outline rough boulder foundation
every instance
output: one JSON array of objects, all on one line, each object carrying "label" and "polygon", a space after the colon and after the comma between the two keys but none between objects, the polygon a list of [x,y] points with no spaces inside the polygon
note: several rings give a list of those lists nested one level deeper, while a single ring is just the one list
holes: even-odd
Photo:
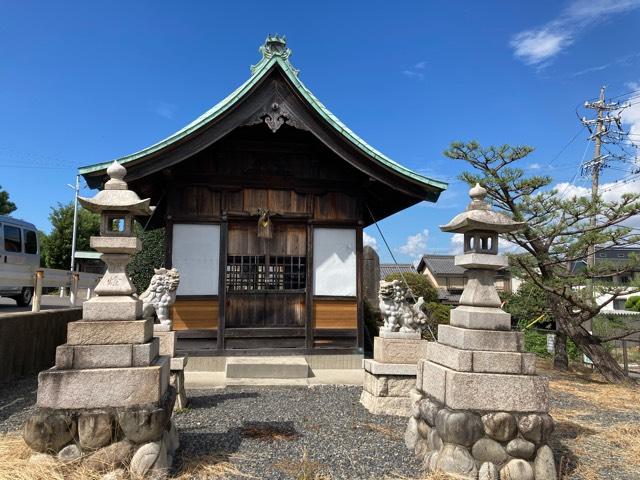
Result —
[{"label": "rough boulder foundation", "polygon": [[457,308],[452,311],[450,325],[440,325],[437,342],[428,343],[424,357],[418,361],[415,387],[411,392],[411,412],[405,435],[406,446],[422,459],[428,472],[442,471],[458,478],[490,480],[556,480],[556,468],[552,451],[548,444],[555,424],[548,414],[548,380],[535,374],[535,356],[523,352],[523,339],[521,333],[510,330],[510,316],[502,310],[495,286],[496,271],[508,265],[507,259],[498,255],[498,234],[516,231],[524,225],[492,210],[485,201],[486,190],[478,185],[470,190],[472,201],[466,210],[440,229],[447,232],[464,234],[464,253],[456,257],[456,264],[467,269],[469,279]]},{"label": "rough boulder foundation", "polygon": [[177,393],[170,383],[171,358],[160,354],[160,340],[153,336],[153,318],[142,318],[142,301],[135,296],[135,290],[126,272],[131,256],[141,249],[140,240],[133,235],[133,217],[152,214],[149,199],[143,200],[126,186],[124,167],[115,162],[106,170],[110,178],[101,192],[91,199],[79,198],[84,207],[101,215],[100,236],[91,238],[91,246],[102,254],[101,258],[107,265],[107,271],[96,289],[97,296],[83,304],[83,319],[68,325],[67,343],[58,347],[55,366],[38,374],[37,410],[25,423],[23,433],[26,443],[36,452],[54,455],[65,461],[83,461],[87,467],[106,472],[128,465],[133,475],[157,478],[166,476],[179,442],[177,432],[171,418]]}]

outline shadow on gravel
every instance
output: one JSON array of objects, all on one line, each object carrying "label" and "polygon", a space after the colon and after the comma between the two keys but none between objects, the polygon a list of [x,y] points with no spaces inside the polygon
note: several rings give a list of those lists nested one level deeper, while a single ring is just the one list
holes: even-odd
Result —
[{"label": "shadow on gravel", "polygon": [[217,407],[226,402],[231,400],[235,400],[256,398],[260,396],[260,394],[256,392],[228,392],[226,393],[199,395],[191,396],[189,400],[189,408],[193,409],[204,408]]},{"label": "shadow on gravel", "polygon": [[292,421],[288,421],[280,422],[275,421],[271,422],[243,422],[240,432],[243,437],[265,441],[291,441],[296,439],[301,435],[296,430]]},{"label": "shadow on gravel", "polygon": [[186,455],[199,457],[213,454],[225,460],[238,451],[242,442],[243,438],[238,428],[234,428],[223,433],[180,431],[181,454]]}]

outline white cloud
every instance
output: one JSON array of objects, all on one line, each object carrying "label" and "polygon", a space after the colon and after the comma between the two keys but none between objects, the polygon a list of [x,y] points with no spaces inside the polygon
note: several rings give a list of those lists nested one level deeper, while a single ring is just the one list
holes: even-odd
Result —
[{"label": "white cloud", "polygon": [[612,15],[628,11],[640,7],[640,0],[573,0],[559,15],[542,26],[522,31],[514,35],[510,41],[510,45],[513,49],[515,57],[529,65],[543,66],[554,57],[572,44],[583,30],[595,24],[605,20]]},{"label": "white cloud", "polygon": [[[631,141],[640,147],[640,102],[637,98],[632,100],[630,106],[622,111],[622,121],[624,125],[628,127]],[[640,82],[628,82],[625,87],[635,91],[640,90]]]},{"label": "white cloud", "polygon": [[374,250],[378,251],[377,239],[374,237],[370,235],[365,232],[363,232],[363,245],[372,247]]},{"label": "white cloud", "polygon": [[419,260],[426,251],[428,236],[429,238],[429,232],[426,228],[424,230],[413,235],[408,236],[405,244],[399,247],[399,251],[405,255],[411,257],[413,261]]},{"label": "white cloud", "polygon": [[423,71],[424,71],[427,65],[426,61],[422,60],[413,65],[413,66],[402,71],[402,74],[410,78],[414,78],[420,80],[424,80],[424,75]]},{"label": "white cloud", "polygon": [[175,105],[165,102],[154,102],[152,105],[152,110],[158,115],[167,119],[172,119],[177,108]]},{"label": "white cloud", "polygon": [[540,163],[531,163],[528,168],[532,170],[538,170],[542,168],[542,167]]}]

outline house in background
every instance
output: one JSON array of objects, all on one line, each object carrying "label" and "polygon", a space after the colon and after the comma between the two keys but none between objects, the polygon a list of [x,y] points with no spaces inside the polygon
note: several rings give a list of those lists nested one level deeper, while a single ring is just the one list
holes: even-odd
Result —
[{"label": "house in background", "polygon": [[418,273],[412,264],[398,264],[390,263],[388,264],[380,264],[380,279],[383,280],[389,275],[399,273]]},{"label": "house in background", "polygon": [[[596,266],[599,264],[622,264],[630,262],[635,257],[640,258],[640,247],[609,247],[603,248],[596,252],[595,259]],[[614,284],[619,285],[629,284],[640,279],[640,266],[615,276],[611,280]],[[577,273],[586,268],[587,263],[586,259],[574,262],[572,266],[572,271]]]},{"label": "house in background", "polygon": [[[269,37],[261,48],[262,58],[251,69],[250,78],[230,95],[181,130],[154,145],[116,160],[126,167],[129,187],[158,207],[149,221],[149,228],[166,228],[165,266],[178,268],[181,278],[172,314],[180,351],[196,357],[240,355],[363,355],[363,227],[425,200],[435,202],[447,185],[409,170],[374,149],[339,120],[301,83],[298,70],[291,65],[284,38]],[[110,161],[81,168],[80,172],[91,188],[102,188]]]},{"label": "house in background", "polygon": [[[425,254],[420,261],[417,268],[418,273],[424,274],[438,291],[438,298],[442,303],[452,305],[457,305],[467,281],[466,269],[455,265],[455,255],[447,255]],[[497,272],[495,284],[496,288],[500,293],[504,292],[509,293],[513,291],[512,280],[511,274],[506,268]]]}]

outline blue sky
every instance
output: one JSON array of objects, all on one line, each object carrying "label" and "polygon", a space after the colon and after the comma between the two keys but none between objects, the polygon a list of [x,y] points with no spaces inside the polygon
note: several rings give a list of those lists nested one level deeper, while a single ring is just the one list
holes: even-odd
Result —
[{"label": "blue sky", "polygon": [[[118,157],[149,145],[181,128],[232,91],[249,76],[249,66],[259,60],[258,47],[268,33],[285,33],[302,80],[327,107],[369,143],[403,165],[451,184],[438,203],[417,205],[381,222],[381,227],[399,261],[411,262],[423,251],[446,253],[455,248],[451,235],[441,233],[437,228],[465,207],[467,187],[455,178],[466,166],[446,159],[441,155],[451,141],[476,139],[483,144],[528,144],[537,148],[523,168],[552,175],[555,183],[574,182],[570,188],[579,191],[587,182],[574,174],[582,158],[592,153],[583,130],[558,158],[558,153],[581,130],[575,109],[596,96],[601,85],[607,85],[611,97],[640,88],[640,0],[501,1],[393,2],[376,1],[270,2],[116,2],[0,2],[0,183],[20,209],[15,214],[49,231],[48,215],[51,205],[72,200],[73,192],[66,184],[73,183],[77,167]],[[627,111],[627,126],[640,133],[640,112],[635,105]],[[385,261],[391,259],[374,227],[366,230]],[[618,180],[624,172],[610,170],[604,181]],[[638,183],[622,186],[640,190]]]}]

